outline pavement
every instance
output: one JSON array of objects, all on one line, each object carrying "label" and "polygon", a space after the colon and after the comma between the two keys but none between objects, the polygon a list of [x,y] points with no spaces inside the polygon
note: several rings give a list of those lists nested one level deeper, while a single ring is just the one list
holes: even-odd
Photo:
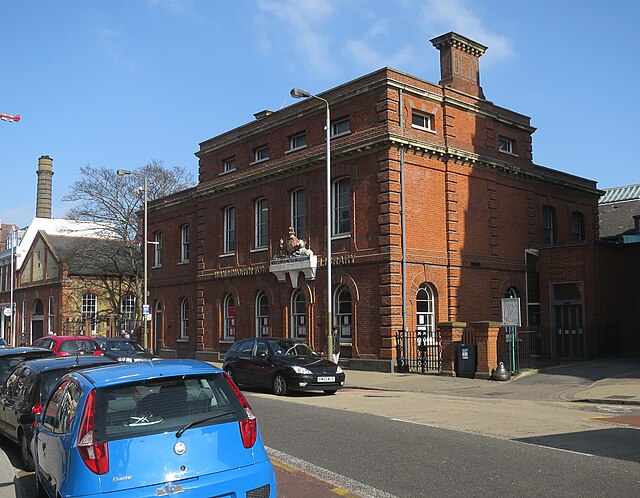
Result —
[{"label": "pavement", "polygon": [[[413,393],[422,393],[441,396],[448,399],[465,398],[503,399],[542,402],[563,402],[591,404],[640,406],[640,356],[629,356],[576,363],[538,370],[525,371],[507,381],[491,381],[458,377],[447,377],[435,375],[388,373],[347,370],[345,389]],[[14,466],[0,447],[0,498],[16,498],[16,477]],[[291,475],[296,473],[288,463],[274,459],[279,485],[293,483]],[[319,483],[305,481],[307,485],[317,489],[324,488],[327,494],[316,495],[308,489],[304,494],[308,496],[328,496],[342,494]],[[625,422],[632,427],[640,426],[640,416],[635,416]],[[323,397],[328,401],[330,397]]]}]

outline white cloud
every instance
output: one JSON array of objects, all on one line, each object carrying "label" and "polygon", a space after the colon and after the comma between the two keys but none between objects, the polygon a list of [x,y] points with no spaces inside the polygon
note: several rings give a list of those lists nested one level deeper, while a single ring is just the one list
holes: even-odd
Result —
[{"label": "white cloud", "polygon": [[349,40],[346,45],[347,52],[354,61],[364,69],[370,71],[384,67],[401,68],[407,63],[411,61],[414,56],[414,52],[411,47],[406,46],[391,55],[382,54],[377,51],[368,43],[362,40]]},{"label": "white cloud", "polygon": [[[258,0],[257,7],[280,22],[277,26],[269,25],[273,30],[269,37],[277,33],[284,33],[292,50],[300,55],[303,62],[311,71],[318,72],[330,77],[337,73],[337,68],[333,60],[330,47],[331,38],[322,23],[332,15],[333,9],[329,1],[325,0],[307,0],[303,1],[291,0]],[[261,44],[262,51],[270,48],[271,44],[262,39]]]},{"label": "white cloud", "polygon": [[508,39],[504,37],[490,32],[483,24],[481,20],[467,5],[466,0],[428,0],[423,10],[427,23],[438,28],[444,27],[441,34],[450,31],[454,31],[464,36],[489,47],[486,59],[500,59],[510,57],[513,53],[513,49]]}]

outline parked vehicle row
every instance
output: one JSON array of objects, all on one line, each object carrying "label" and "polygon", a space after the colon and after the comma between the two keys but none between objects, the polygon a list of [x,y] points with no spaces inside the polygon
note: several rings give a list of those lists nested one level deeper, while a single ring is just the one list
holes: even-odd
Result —
[{"label": "parked vehicle row", "polygon": [[[221,369],[197,360],[178,360],[142,359],[118,360],[104,356],[80,353],[58,357],[60,348],[10,348],[2,349],[0,365],[6,366],[8,374],[0,388],[0,434],[20,444],[25,469],[34,469],[39,496],[149,496],[161,496],[184,492],[190,496],[225,496],[276,497],[275,474],[261,439],[255,415],[239,389]],[[126,348],[127,344],[115,344],[115,352]]]},{"label": "parked vehicle row", "polygon": [[294,390],[319,390],[332,395],[344,385],[345,375],[341,368],[323,357],[302,341],[283,338],[255,338],[239,340],[227,352],[222,370],[207,363],[195,360],[159,360],[132,341],[126,339],[67,336],[48,336],[33,342],[41,347],[4,348],[0,350],[0,434],[19,444],[25,469],[34,471],[39,496],[158,496],[184,492],[188,495],[217,496],[276,497],[275,474],[263,444],[254,413],[237,384],[270,388],[278,396]]}]

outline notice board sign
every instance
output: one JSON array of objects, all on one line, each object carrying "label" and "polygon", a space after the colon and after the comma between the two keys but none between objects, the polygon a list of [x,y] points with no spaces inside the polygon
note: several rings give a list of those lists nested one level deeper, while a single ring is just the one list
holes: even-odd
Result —
[{"label": "notice board sign", "polygon": [[502,322],[503,326],[521,326],[520,302],[520,298],[502,298]]}]

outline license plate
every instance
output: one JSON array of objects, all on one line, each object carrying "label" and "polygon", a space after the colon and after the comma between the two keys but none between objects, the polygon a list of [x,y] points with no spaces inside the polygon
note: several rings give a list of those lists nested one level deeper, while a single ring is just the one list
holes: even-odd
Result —
[{"label": "license plate", "polygon": [[335,377],[333,376],[325,376],[323,377],[318,377],[317,380],[319,382],[335,382]]}]

